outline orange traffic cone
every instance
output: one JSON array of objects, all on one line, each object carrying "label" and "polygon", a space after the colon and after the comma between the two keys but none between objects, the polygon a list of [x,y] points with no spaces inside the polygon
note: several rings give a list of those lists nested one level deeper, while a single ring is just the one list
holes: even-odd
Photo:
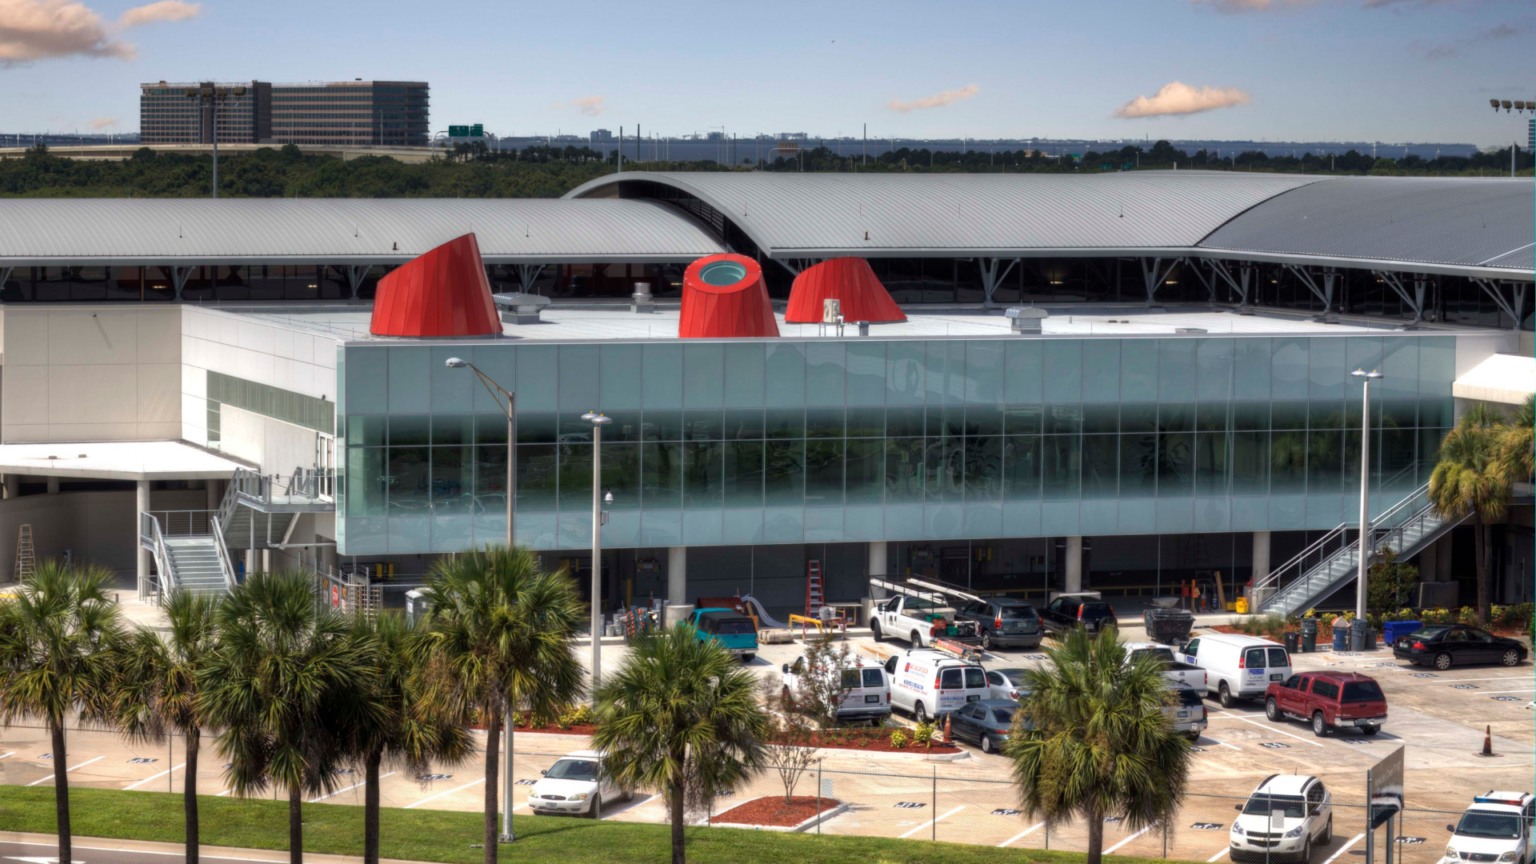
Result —
[{"label": "orange traffic cone", "polygon": [[945,717],[943,733],[943,740],[945,744],[952,744],[951,731],[951,719],[950,714],[946,713]]},{"label": "orange traffic cone", "polygon": [[1495,755],[1492,750],[1491,743],[1491,724],[1485,727],[1485,739],[1482,751],[1480,755],[1486,757],[1490,757]]}]

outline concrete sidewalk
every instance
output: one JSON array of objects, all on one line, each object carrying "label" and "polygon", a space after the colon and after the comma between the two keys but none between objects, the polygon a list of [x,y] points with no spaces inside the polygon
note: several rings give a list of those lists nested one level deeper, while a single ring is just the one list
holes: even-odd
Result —
[{"label": "concrete sidewalk", "polygon": [[[133,853],[180,857],[184,856],[185,844],[89,837],[77,835],[72,838],[72,848],[76,853],[97,851]],[[290,854],[284,850],[269,850],[207,845],[200,845],[199,850],[200,857],[212,859],[287,864]],[[0,843],[44,847],[53,852],[46,857],[56,856],[57,842],[56,835],[8,831],[0,831]],[[303,857],[306,864],[361,864],[363,856],[331,855],[305,852]],[[381,858],[380,861],[402,864],[429,864],[429,862],[410,862]]]}]

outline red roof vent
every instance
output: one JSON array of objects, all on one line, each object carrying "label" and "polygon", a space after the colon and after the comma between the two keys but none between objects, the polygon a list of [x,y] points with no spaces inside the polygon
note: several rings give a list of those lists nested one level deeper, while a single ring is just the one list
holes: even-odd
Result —
[{"label": "red roof vent", "polygon": [[842,257],[828,260],[803,270],[793,283],[785,318],[787,323],[819,323],[823,320],[824,299],[840,300],[841,315],[845,321],[892,322],[908,319],[883,286],[865,259],[856,257]]},{"label": "red roof vent", "polygon": [[698,259],[689,266],[685,272],[678,334],[680,338],[777,337],[779,333],[759,264],[751,258],[734,254],[720,254]]},{"label": "red roof vent", "polygon": [[394,270],[378,281],[370,328],[373,335],[415,337],[446,337],[499,335],[502,331],[475,236],[472,232],[428,251]]}]

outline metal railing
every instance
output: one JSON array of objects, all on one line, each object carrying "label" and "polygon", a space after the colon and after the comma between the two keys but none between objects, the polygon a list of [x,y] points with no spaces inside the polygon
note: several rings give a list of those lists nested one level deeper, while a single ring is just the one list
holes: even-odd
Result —
[{"label": "metal railing", "polygon": [[260,474],[243,468],[237,468],[230,482],[230,488],[236,496],[250,500],[262,505],[270,505],[278,498],[297,498],[318,501],[335,501],[336,476],[334,470],[297,468],[289,476]]},{"label": "metal railing", "polygon": [[236,572],[225,541],[222,528],[217,518],[211,520],[215,548],[217,552],[221,571],[227,590],[233,592],[237,584]]},{"label": "metal railing", "polygon": [[170,559],[156,514],[148,512],[140,512],[139,517],[141,545],[147,545],[154,559],[159,576],[159,597],[163,598],[178,587],[170,563]]},{"label": "metal railing", "polygon": [[216,511],[202,510],[179,510],[175,511],[149,511],[159,524],[163,537],[198,537],[211,535],[211,525]]},{"label": "metal railing", "polygon": [[383,607],[383,586],[360,574],[343,572],[329,566],[322,570],[315,571],[315,581],[317,592],[317,602],[323,607],[334,609],[345,614],[361,614],[370,617],[377,614]]}]

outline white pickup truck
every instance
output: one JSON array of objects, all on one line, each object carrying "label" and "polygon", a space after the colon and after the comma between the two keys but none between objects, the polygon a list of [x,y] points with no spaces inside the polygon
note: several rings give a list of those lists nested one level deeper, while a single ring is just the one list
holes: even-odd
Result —
[{"label": "white pickup truck", "polygon": [[942,596],[917,596],[913,594],[905,594],[878,601],[874,606],[870,624],[874,640],[878,642],[887,637],[908,641],[913,648],[931,647],[935,639],[945,639],[965,644],[979,643],[979,636],[975,621],[956,620],[956,609],[943,604]]},{"label": "white pickup truck", "polygon": [[1149,654],[1162,662],[1163,666],[1162,676],[1169,681],[1170,688],[1178,690],[1193,689],[1205,694],[1207,687],[1206,671],[1200,667],[1178,661],[1171,646],[1159,643],[1147,642],[1127,642],[1124,646],[1126,650],[1126,662],[1131,663]]}]

